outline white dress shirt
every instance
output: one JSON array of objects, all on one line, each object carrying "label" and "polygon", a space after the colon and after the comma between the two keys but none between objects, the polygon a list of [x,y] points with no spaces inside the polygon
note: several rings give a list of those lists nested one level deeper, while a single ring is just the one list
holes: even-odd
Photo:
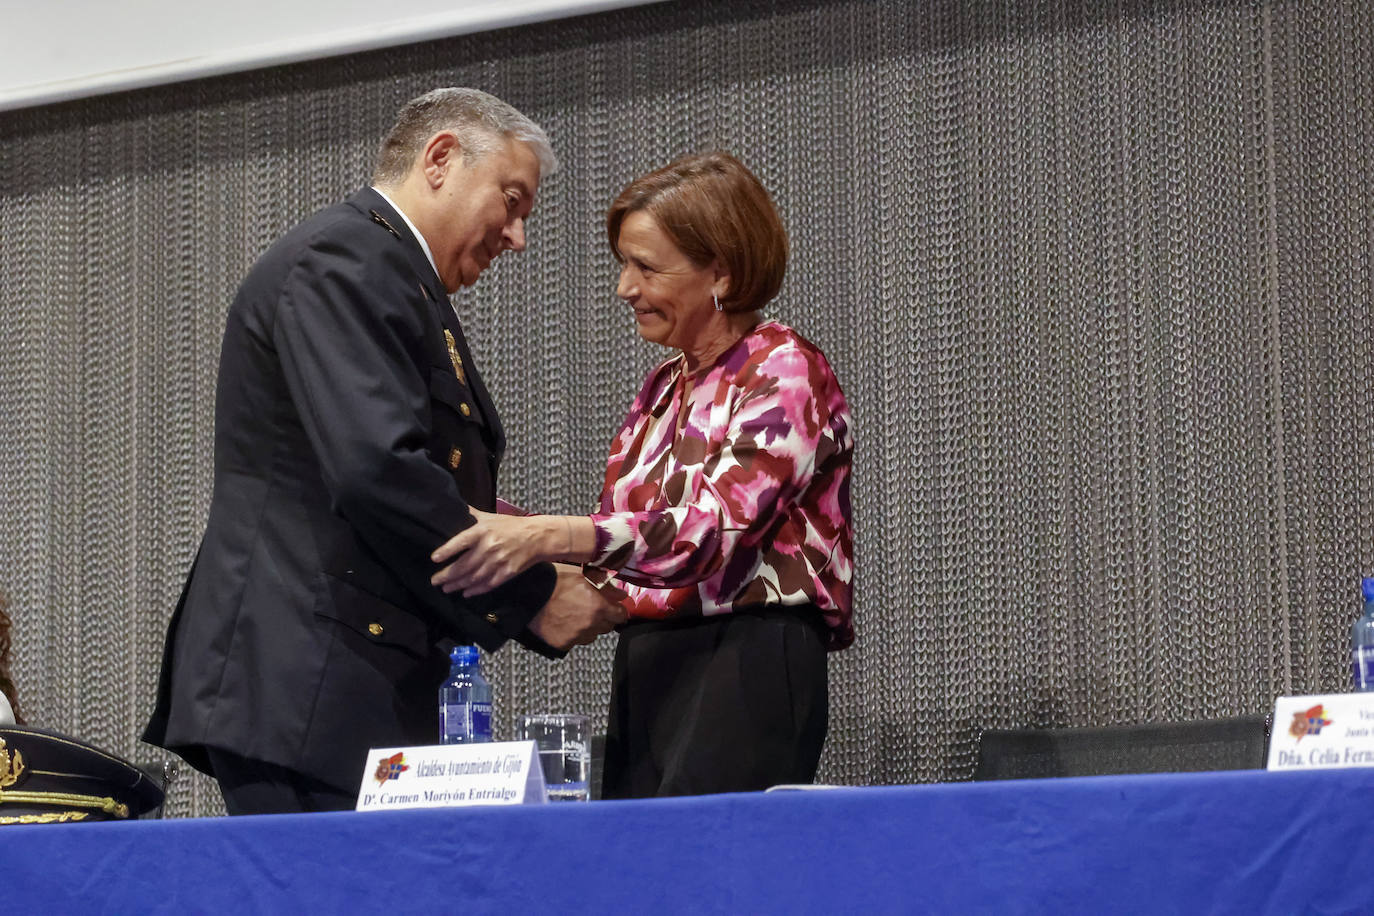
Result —
[{"label": "white dress shirt", "polygon": [[400,216],[421,246],[422,250],[435,272],[436,276],[439,276],[435,260],[426,239],[407,215],[386,193],[373,185],[372,189],[382,197]]}]

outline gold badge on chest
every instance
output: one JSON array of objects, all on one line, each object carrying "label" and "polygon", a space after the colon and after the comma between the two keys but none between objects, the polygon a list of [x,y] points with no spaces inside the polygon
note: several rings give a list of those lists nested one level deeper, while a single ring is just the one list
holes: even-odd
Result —
[{"label": "gold badge on chest", "polygon": [[445,329],[444,334],[450,359],[457,379],[460,383],[466,385],[466,380],[465,373],[461,357],[458,352],[456,346],[456,342],[452,334],[449,330]]}]

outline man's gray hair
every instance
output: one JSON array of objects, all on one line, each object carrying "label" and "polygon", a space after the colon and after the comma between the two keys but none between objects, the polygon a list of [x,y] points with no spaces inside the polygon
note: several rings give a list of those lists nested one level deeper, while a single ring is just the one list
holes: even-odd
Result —
[{"label": "man's gray hair", "polygon": [[427,141],[440,131],[451,130],[458,138],[465,160],[469,162],[499,148],[506,137],[529,144],[539,161],[542,179],[557,170],[558,163],[545,132],[529,118],[496,97],[475,89],[451,87],[433,90],[406,103],[400,111],[395,123],[383,141],[379,152],[372,183],[378,186],[393,186],[402,182]]}]

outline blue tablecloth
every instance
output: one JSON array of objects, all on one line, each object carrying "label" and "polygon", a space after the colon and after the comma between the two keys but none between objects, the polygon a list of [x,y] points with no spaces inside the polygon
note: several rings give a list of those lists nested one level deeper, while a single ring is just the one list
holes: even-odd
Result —
[{"label": "blue tablecloth", "polygon": [[1254,771],[866,788],[512,808],[486,808],[9,827],[0,828],[0,908],[9,913],[113,912],[372,913],[681,913],[1339,913],[1374,912],[1374,769],[1274,773]]}]

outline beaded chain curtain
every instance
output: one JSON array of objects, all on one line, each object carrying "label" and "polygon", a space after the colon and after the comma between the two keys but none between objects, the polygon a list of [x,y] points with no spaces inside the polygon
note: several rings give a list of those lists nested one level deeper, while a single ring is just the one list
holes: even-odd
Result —
[{"label": "beaded chain curtain", "polygon": [[[1359,574],[1374,571],[1374,330],[1370,265],[1374,223],[1374,13],[1364,0],[923,0],[919,2],[715,1],[672,3],[0,115],[0,583],[15,618],[15,677],[28,718],[146,763],[161,756],[136,740],[152,704],[163,634],[205,521],[211,477],[213,388],[224,316],[235,287],[258,253],[290,225],[366,181],[376,143],[402,101],[436,85],[476,85],[509,100],[547,126],[564,165],[541,189],[526,254],[503,259],[457,306],[509,429],[504,495],[537,511],[588,512],[598,491],[605,449],[645,371],[666,354],[636,337],[602,234],[603,209],[626,180],[685,152],[724,146],[753,167],[779,200],[795,251],[781,298],[769,311],[817,341],[834,362],[856,417],[857,645],[831,658],[833,721],[819,779],[849,785],[968,779],[983,728],[1178,721],[1268,712],[1276,695],[1345,689],[1347,627],[1357,612]],[[587,711],[603,728],[614,636],[554,664],[511,647],[486,659],[496,689],[498,738],[523,711]],[[189,773],[171,787],[169,814],[223,811],[211,781]]]}]

